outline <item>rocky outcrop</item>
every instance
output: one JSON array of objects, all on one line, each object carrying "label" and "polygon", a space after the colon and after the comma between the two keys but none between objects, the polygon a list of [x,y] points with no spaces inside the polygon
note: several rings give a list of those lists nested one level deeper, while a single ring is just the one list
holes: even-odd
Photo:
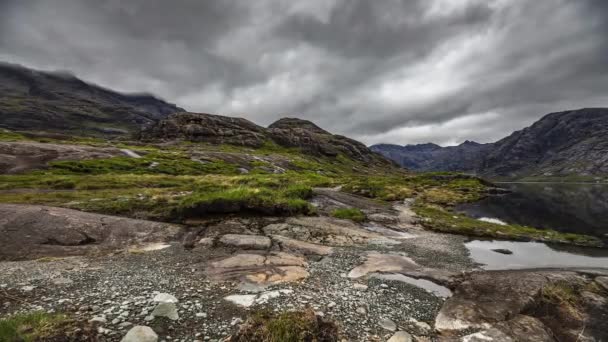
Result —
[{"label": "rocky outcrop", "polygon": [[172,113],[184,110],[147,94],[129,95],[122,94],[87,83],[69,74],[36,71],[12,64],[0,63],[0,127],[16,130],[40,131],[70,133],[76,135],[122,135],[138,131],[142,125],[146,125],[163,118]]},{"label": "rocky outcrop", "polygon": [[124,150],[109,147],[105,148],[82,145],[55,144],[31,142],[0,142],[0,173],[15,173],[27,171],[44,167],[48,162],[66,160],[102,159],[120,156],[127,156]]},{"label": "rocky outcrop", "polygon": [[81,212],[74,210],[34,205],[24,205],[0,204],[0,260],[9,260],[32,259],[49,256],[58,256],[81,255],[114,250],[134,246],[141,246],[149,243],[169,240],[174,238],[181,232],[181,227],[176,225]]},{"label": "rocky outcrop", "polygon": [[531,126],[515,132],[503,139],[491,144],[480,144],[468,141],[458,146],[442,147],[432,144],[402,146],[382,144],[371,146],[372,150],[382,154],[409,169],[424,171],[459,171],[475,173],[492,177],[518,178],[523,176],[604,175],[608,174],[608,156],[605,152],[608,148],[608,108],[589,108],[585,109],[548,114]]},{"label": "rocky outcrop", "polygon": [[169,116],[166,120],[162,120],[142,131],[141,136],[142,140],[154,140],[159,138],[163,140],[174,140],[178,139],[182,140],[215,144],[227,144],[252,147],[260,147],[266,142],[267,138],[265,129],[243,118],[237,118],[201,113],[195,113],[181,112]]},{"label": "rocky outcrop", "polygon": [[210,114],[181,112],[171,115],[166,120],[161,120],[142,131],[139,137],[145,141],[160,141],[182,140],[215,144],[228,144],[258,148],[267,143],[273,143],[286,148],[296,148],[305,153],[322,156],[335,157],[342,154],[352,159],[372,164],[380,164],[391,165],[390,161],[373,152],[360,142],[338,135],[334,135],[318,127],[310,121],[291,118],[280,119],[266,128],[257,125],[245,119]]},{"label": "rocky outcrop", "polygon": [[448,341],[450,337],[466,331],[478,330],[478,332],[464,337],[461,341],[555,341],[557,336],[559,341],[598,341],[606,338],[605,323],[599,323],[608,313],[608,293],[601,291],[594,283],[594,278],[601,279],[595,272],[582,270],[561,271],[555,270],[523,270],[515,271],[475,272],[468,275],[456,288],[453,296],[446,301],[437,316],[435,322],[435,327]]}]

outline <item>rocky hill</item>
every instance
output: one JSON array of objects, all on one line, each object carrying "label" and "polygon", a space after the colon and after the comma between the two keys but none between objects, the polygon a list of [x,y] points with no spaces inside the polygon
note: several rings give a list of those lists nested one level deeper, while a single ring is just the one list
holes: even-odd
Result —
[{"label": "rocky hill", "polygon": [[549,114],[530,126],[494,143],[488,144],[480,144],[468,141],[458,146],[446,147],[430,144],[402,146],[381,144],[372,146],[371,149],[382,154],[403,166],[414,170],[427,171],[463,171],[491,177],[519,178],[527,176],[567,176],[571,175],[590,176],[608,175],[608,108],[589,108]]},{"label": "rocky hill", "polygon": [[161,140],[165,141],[180,140],[218,144],[228,144],[258,148],[268,143],[272,143],[287,148],[297,148],[304,153],[321,156],[336,157],[341,154],[358,161],[374,164],[390,164],[390,162],[380,155],[372,151],[363,144],[347,137],[332,134],[320,128],[310,121],[293,118],[284,118],[277,121],[266,128],[257,125],[245,119],[202,113],[181,112],[170,115],[167,119],[158,121],[141,132],[141,139],[145,141],[154,141]]},{"label": "rocky hill", "polygon": [[184,110],[174,105],[167,103],[153,96],[144,94],[132,95],[122,94],[87,83],[69,74],[37,71],[13,64],[0,63],[0,127],[15,130],[42,131],[50,132],[107,135],[125,134],[138,131],[141,126],[163,118],[172,113]]}]

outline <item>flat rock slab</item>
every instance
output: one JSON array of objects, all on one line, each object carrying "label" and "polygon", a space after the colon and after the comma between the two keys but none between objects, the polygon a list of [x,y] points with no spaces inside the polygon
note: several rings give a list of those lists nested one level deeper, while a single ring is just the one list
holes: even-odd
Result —
[{"label": "flat rock slab", "polygon": [[278,235],[272,235],[272,239],[281,247],[281,250],[304,254],[305,255],[323,255],[323,256],[331,254],[333,252],[333,248],[326,246],[301,241]]},{"label": "flat rock slab", "polygon": [[278,235],[302,241],[332,246],[349,246],[359,244],[397,244],[400,243],[377,233],[371,232],[352,222],[347,220],[342,220],[329,217],[300,217],[296,218],[289,218],[283,223],[271,224],[263,228],[265,234],[270,235]]},{"label": "flat rock slab", "polygon": [[305,278],[310,275],[306,269],[308,265],[304,258],[294,255],[282,252],[273,252],[265,255],[242,253],[223,259],[210,262],[206,270],[206,274],[212,279],[220,281],[229,280],[238,280],[263,285],[297,281]]},{"label": "flat rock slab", "polygon": [[96,252],[113,250],[138,245],[174,239],[181,231],[181,227],[177,225],[89,213],[69,209],[34,205],[0,204],[0,260],[34,259],[46,256],[60,256],[83,255]]},{"label": "flat rock slab", "polygon": [[354,279],[360,278],[373,273],[394,273],[401,274],[415,278],[421,278],[430,280],[445,285],[450,284],[453,280],[455,274],[448,271],[430,268],[426,268],[419,265],[409,257],[397,254],[389,254],[374,252],[369,252],[364,263],[356,267],[349,272],[348,277]]},{"label": "flat rock slab", "polygon": [[270,238],[264,236],[254,235],[231,234],[227,234],[220,237],[218,241],[222,245],[245,249],[264,250],[269,249],[272,243]]}]

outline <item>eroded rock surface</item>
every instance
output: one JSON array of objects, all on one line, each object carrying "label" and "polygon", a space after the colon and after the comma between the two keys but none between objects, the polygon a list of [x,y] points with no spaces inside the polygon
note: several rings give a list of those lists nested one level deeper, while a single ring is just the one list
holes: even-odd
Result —
[{"label": "eroded rock surface", "polygon": [[206,272],[212,279],[219,280],[236,280],[265,285],[297,281],[306,278],[309,274],[306,268],[308,264],[304,258],[294,255],[282,252],[273,252],[264,255],[260,254],[238,254],[223,259],[210,262]]},{"label": "eroded rock surface", "polygon": [[173,239],[181,232],[181,227],[176,225],[82,212],[68,209],[33,205],[0,204],[0,260],[34,259],[46,256],[56,256],[79,255],[103,251],[108,251],[151,242],[165,241]]}]

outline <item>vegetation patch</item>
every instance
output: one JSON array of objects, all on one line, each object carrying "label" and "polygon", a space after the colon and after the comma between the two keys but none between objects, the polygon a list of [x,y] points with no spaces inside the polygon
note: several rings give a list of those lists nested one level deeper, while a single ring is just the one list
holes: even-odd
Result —
[{"label": "vegetation patch", "polygon": [[65,338],[66,341],[73,337],[70,327],[73,322],[63,315],[55,314],[51,314],[40,312],[33,312],[35,313],[20,314],[0,319],[0,341],[21,341],[26,342],[54,340],[59,337]]},{"label": "vegetation patch", "polygon": [[578,234],[557,232],[553,230],[538,229],[525,226],[508,224],[504,225],[496,224],[478,220],[455,212],[449,208],[427,203],[423,200],[417,200],[413,208],[417,215],[421,216],[423,219],[421,223],[425,228],[442,232],[467,235],[471,236],[490,237],[500,239],[519,240],[526,241],[530,240],[571,244],[584,246],[603,247],[603,242],[596,237]]},{"label": "vegetation patch", "polygon": [[366,216],[360,209],[356,208],[340,208],[335,210],[331,213],[333,217],[351,220],[355,222],[362,222],[366,220]]},{"label": "vegetation patch", "polygon": [[240,329],[231,339],[231,341],[240,342],[333,342],[339,340],[338,328],[334,323],[324,320],[320,317],[316,316],[312,309],[308,309],[304,311],[290,312],[275,314],[268,311],[262,311],[255,313],[242,325]]}]

